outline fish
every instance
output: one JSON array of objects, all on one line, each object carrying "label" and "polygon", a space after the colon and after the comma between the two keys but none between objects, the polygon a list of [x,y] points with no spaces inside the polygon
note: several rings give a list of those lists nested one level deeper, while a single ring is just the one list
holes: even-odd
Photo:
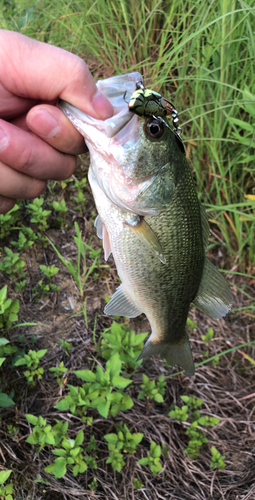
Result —
[{"label": "fish", "polygon": [[98,81],[97,86],[113,104],[114,112],[112,117],[104,121],[94,119],[63,100],[58,105],[84,137],[90,153],[90,164],[88,176],[98,213],[95,223],[97,234],[103,241],[105,260],[112,253],[121,283],[104,309],[105,314],[133,318],[143,313],[147,316],[151,327],[151,333],[138,359],[147,358],[158,353],[170,366],[181,365],[187,375],[193,375],[195,371],[186,325],[190,302],[212,318],[222,318],[231,309],[233,298],[230,287],[226,280],[208,259],[206,254],[210,230],[206,211],[199,201],[182,140],[176,130],[171,128],[166,117],[145,114],[141,109],[140,114],[131,111],[128,104],[133,95],[141,86],[143,81],[140,73],[134,72]]}]

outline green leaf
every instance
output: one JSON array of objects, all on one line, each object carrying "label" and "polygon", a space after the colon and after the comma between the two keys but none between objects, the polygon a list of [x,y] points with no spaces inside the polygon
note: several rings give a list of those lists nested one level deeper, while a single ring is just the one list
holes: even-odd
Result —
[{"label": "green leaf", "polygon": [[75,375],[82,379],[83,380],[87,382],[95,382],[96,380],[96,374],[89,370],[76,370],[78,371],[74,371]]},{"label": "green leaf", "polygon": [[12,470],[3,470],[5,471],[0,471],[0,484],[3,484],[9,477],[12,472]]},{"label": "green leaf", "polygon": [[146,457],[144,458],[143,458],[139,460],[138,461],[137,463],[141,465],[147,465],[149,463],[149,459]]},{"label": "green leaf", "polygon": [[121,376],[117,375],[118,376],[113,376],[112,381],[113,386],[118,388],[120,388],[118,389],[127,387],[132,381]]},{"label": "green leaf", "polygon": [[54,449],[53,448],[52,453],[58,456],[65,457],[67,452],[65,451],[67,450],[61,449]]},{"label": "green leaf", "polygon": [[15,404],[11,398],[6,394],[4,393],[0,393],[0,407],[7,407]]},{"label": "green leaf", "polygon": [[164,402],[164,400],[161,394],[157,393],[159,394],[154,394],[156,395],[152,398],[157,402],[160,402],[158,403]]},{"label": "green leaf", "polygon": [[75,439],[75,445],[78,446],[82,444],[84,439],[84,433],[82,429],[81,429],[77,435]]},{"label": "green leaf", "polygon": [[161,450],[160,445],[157,445],[154,450],[153,452],[153,456],[156,458],[160,457],[161,453]]},{"label": "green leaf", "polygon": [[97,409],[100,414],[101,415],[105,418],[109,417],[108,416],[109,411],[110,407],[110,402],[106,402],[105,404],[99,404],[97,408]]},{"label": "green leaf", "polygon": [[109,370],[111,378],[119,375],[121,368],[121,361],[118,353],[116,353],[107,361],[106,366],[106,370]]},{"label": "green leaf", "polygon": [[54,474],[56,478],[61,478],[65,475],[67,470],[66,467],[66,460],[64,457],[60,457],[55,460],[55,465]]},{"label": "green leaf", "polygon": [[112,433],[104,435],[104,437],[107,441],[109,443],[114,445],[116,444],[118,440],[118,436],[114,433]]},{"label": "green leaf", "polygon": [[26,414],[26,416],[25,414],[26,418],[30,424],[31,423],[33,425],[37,425],[38,421],[38,417],[35,416],[31,414]]}]

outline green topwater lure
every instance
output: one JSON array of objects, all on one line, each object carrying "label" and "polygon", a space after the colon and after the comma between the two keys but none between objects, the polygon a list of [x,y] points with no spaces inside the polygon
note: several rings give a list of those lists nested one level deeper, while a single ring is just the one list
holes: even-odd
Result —
[{"label": "green topwater lure", "polygon": [[173,121],[173,125],[178,135],[180,135],[182,131],[178,124],[179,120],[178,117],[178,113],[171,102],[166,99],[160,94],[156,92],[149,89],[145,89],[142,82],[138,82],[136,85],[137,89],[131,96],[129,103],[128,103],[130,111],[140,116],[159,118],[159,117],[164,118],[171,115]]}]

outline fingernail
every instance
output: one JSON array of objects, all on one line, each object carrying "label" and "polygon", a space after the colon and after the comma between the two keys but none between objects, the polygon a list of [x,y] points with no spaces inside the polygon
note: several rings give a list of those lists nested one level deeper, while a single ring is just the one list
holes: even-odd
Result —
[{"label": "fingernail", "polygon": [[30,114],[29,123],[30,128],[31,128],[41,136],[48,139],[56,136],[60,131],[60,126],[57,121],[50,113],[45,110],[41,109],[37,109],[34,114]]},{"label": "fingernail", "polygon": [[8,142],[9,142],[8,137],[4,130],[0,129],[0,151],[4,149],[7,146]]},{"label": "fingernail", "polygon": [[94,109],[101,119],[103,119],[110,118],[113,114],[113,107],[107,98],[98,90],[95,95],[93,99],[92,104]]}]

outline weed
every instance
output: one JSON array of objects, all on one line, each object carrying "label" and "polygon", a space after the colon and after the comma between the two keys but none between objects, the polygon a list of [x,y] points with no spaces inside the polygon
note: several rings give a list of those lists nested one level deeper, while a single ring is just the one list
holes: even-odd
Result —
[{"label": "weed", "polygon": [[[118,447],[113,446],[109,454],[109,456],[106,462],[111,464],[113,469],[119,472],[120,472],[122,468],[125,464],[125,462],[123,459],[123,455],[118,448]],[[109,445],[108,443],[108,447],[109,449]]]},{"label": "weed", "polygon": [[31,222],[37,224],[38,230],[42,232],[45,232],[48,228],[48,218],[52,211],[48,210],[43,210],[42,206],[44,202],[44,200],[41,196],[41,198],[37,198],[32,201],[32,203],[28,204],[27,205],[27,209],[28,211],[31,215]]},{"label": "weed", "polygon": [[4,248],[6,255],[1,263],[0,261],[0,270],[4,271],[5,272],[9,275],[11,279],[19,281],[19,280],[25,276],[24,268],[26,264],[25,263],[22,259],[21,260],[18,253],[11,252],[13,251],[7,247]]},{"label": "weed", "polygon": [[41,379],[44,372],[44,370],[42,367],[38,367],[40,362],[40,359],[46,354],[47,350],[48,349],[44,349],[42,350],[37,351],[31,350],[29,350],[28,354],[24,354],[24,357],[20,358],[15,362],[14,366],[19,366],[26,365],[29,370],[24,371],[24,374],[27,379],[28,384],[32,385],[30,386],[35,386],[35,377],[37,377],[37,379]]},{"label": "weed", "polygon": [[74,476],[87,470],[87,465],[82,454],[82,449],[80,445],[83,443],[84,438],[84,434],[82,428],[77,435],[75,439],[64,439],[62,442],[62,448],[52,450],[53,454],[59,456],[54,461],[54,463],[46,467],[44,470],[49,473],[55,476],[56,479],[61,478],[65,475],[67,471],[67,467],[71,468]]},{"label": "weed", "polygon": [[186,434],[190,439],[188,443],[188,447],[183,451],[186,453],[192,458],[195,459],[198,457],[199,451],[201,447],[204,443],[208,443],[208,439],[204,436],[203,427],[213,427],[217,425],[220,421],[220,419],[216,417],[204,416],[201,417],[200,412],[198,409],[203,403],[203,400],[195,397],[181,396],[181,398],[186,405],[184,405],[180,408],[177,406],[169,412],[169,416],[175,419],[180,422],[186,422],[189,418],[191,421],[190,426],[186,428]]},{"label": "weed", "polygon": [[110,451],[114,451],[114,449],[122,450],[126,453],[131,454],[135,452],[137,448],[137,446],[141,441],[143,437],[143,433],[131,433],[125,424],[122,422],[116,426],[119,433],[111,433],[104,436],[108,443],[108,447]]},{"label": "weed", "polygon": [[[123,389],[127,387],[132,381],[121,376],[120,377],[121,365],[121,361],[117,352],[106,362],[106,370],[104,371],[98,363],[95,374],[89,370],[81,370],[73,372],[79,377],[90,384],[89,392],[88,396],[91,401],[90,406],[97,409],[97,410],[103,417],[107,418],[109,411],[112,416],[116,416],[119,411],[124,411],[131,408],[133,406],[133,402],[129,395],[123,393]],[[115,388],[119,389],[117,391],[113,392]]]},{"label": "weed", "polygon": [[6,330],[10,328],[11,328],[12,324],[18,320],[18,318],[17,314],[19,310],[20,305],[18,300],[7,299],[7,285],[5,285],[0,291],[0,329]]},{"label": "weed", "polygon": [[103,338],[101,342],[101,352],[103,357],[108,360],[111,356],[118,352],[121,360],[123,363],[124,368],[134,370],[138,368],[142,362],[142,360],[136,361],[143,347],[143,340],[147,337],[148,333],[141,333],[136,335],[134,331],[127,327],[123,324],[119,324],[114,321],[111,326],[111,327],[104,330],[101,335]]},{"label": "weed", "polygon": [[135,478],[133,478],[133,486],[134,490],[136,490],[140,489],[144,487],[144,484],[139,479]]},{"label": "weed", "polygon": [[5,482],[9,477],[12,472],[12,470],[4,470],[0,471],[0,499],[3,500],[13,500],[13,495],[12,497],[13,489],[13,484],[11,484],[3,486],[3,485]]},{"label": "weed", "polygon": [[63,360],[57,367],[53,367],[49,368],[49,372],[50,371],[54,373],[54,377],[57,377],[57,381],[60,387],[64,384],[64,375],[68,370],[64,365]]},{"label": "weed", "polygon": [[141,399],[145,397],[148,399],[155,399],[153,400],[159,403],[164,401],[163,396],[165,392],[165,385],[166,387],[165,377],[162,375],[160,375],[157,382],[154,380],[150,381],[148,377],[144,374],[142,376],[143,383],[140,386],[142,390],[138,395],[138,399]]},{"label": "weed", "polygon": [[20,215],[18,212],[19,208],[19,204],[15,204],[15,205],[10,211],[5,214],[0,214],[0,239],[3,239],[8,236],[13,229],[16,225],[18,220],[19,220]]},{"label": "weed", "polygon": [[94,477],[91,483],[88,484],[88,487],[92,490],[96,490],[96,489],[98,485],[97,479]]},{"label": "weed", "polygon": [[155,476],[162,470],[162,466],[159,460],[159,458],[161,455],[161,449],[160,445],[157,445],[153,440],[150,445],[150,451],[147,456],[147,457],[143,458],[138,461],[138,464],[143,465],[148,465],[153,475]]},{"label": "weed", "polygon": [[34,426],[33,430],[26,440],[30,444],[35,445],[39,445],[37,452],[41,451],[45,446],[52,445],[58,445],[67,436],[68,422],[63,423],[59,421],[52,427],[42,416],[37,417],[30,414],[26,414],[26,418],[30,424]]},{"label": "weed", "polygon": [[[23,232],[20,229],[18,237],[18,241],[11,241],[11,244],[16,247],[19,251],[22,251],[32,246],[37,238],[35,234],[31,229],[32,234],[33,232],[33,237],[30,239],[27,231]],[[29,229],[31,228],[26,228]]]},{"label": "weed", "polygon": [[62,339],[59,339],[59,341],[63,350],[67,356],[69,356],[69,352],[72,348],[72,343],[70,343]]},{"label": "weed", "polygon": [[220,470],[223,470],[227,464],[224,462],[225,456],[221,456],[220,452],[213,446],[211,448],[211,459],[210,468],[215,467],[216,467]]},{"label": "weed", "polygon": [[50,206],[53,210],[59,214],[59,215],[56,220],[59,222],[61,228],[65,228],[66,227],[65,220],[65,215],[68,209],[67,210],[66,204],[64,199],[63,199],[59,202],[55,200],[50,204]]}]

